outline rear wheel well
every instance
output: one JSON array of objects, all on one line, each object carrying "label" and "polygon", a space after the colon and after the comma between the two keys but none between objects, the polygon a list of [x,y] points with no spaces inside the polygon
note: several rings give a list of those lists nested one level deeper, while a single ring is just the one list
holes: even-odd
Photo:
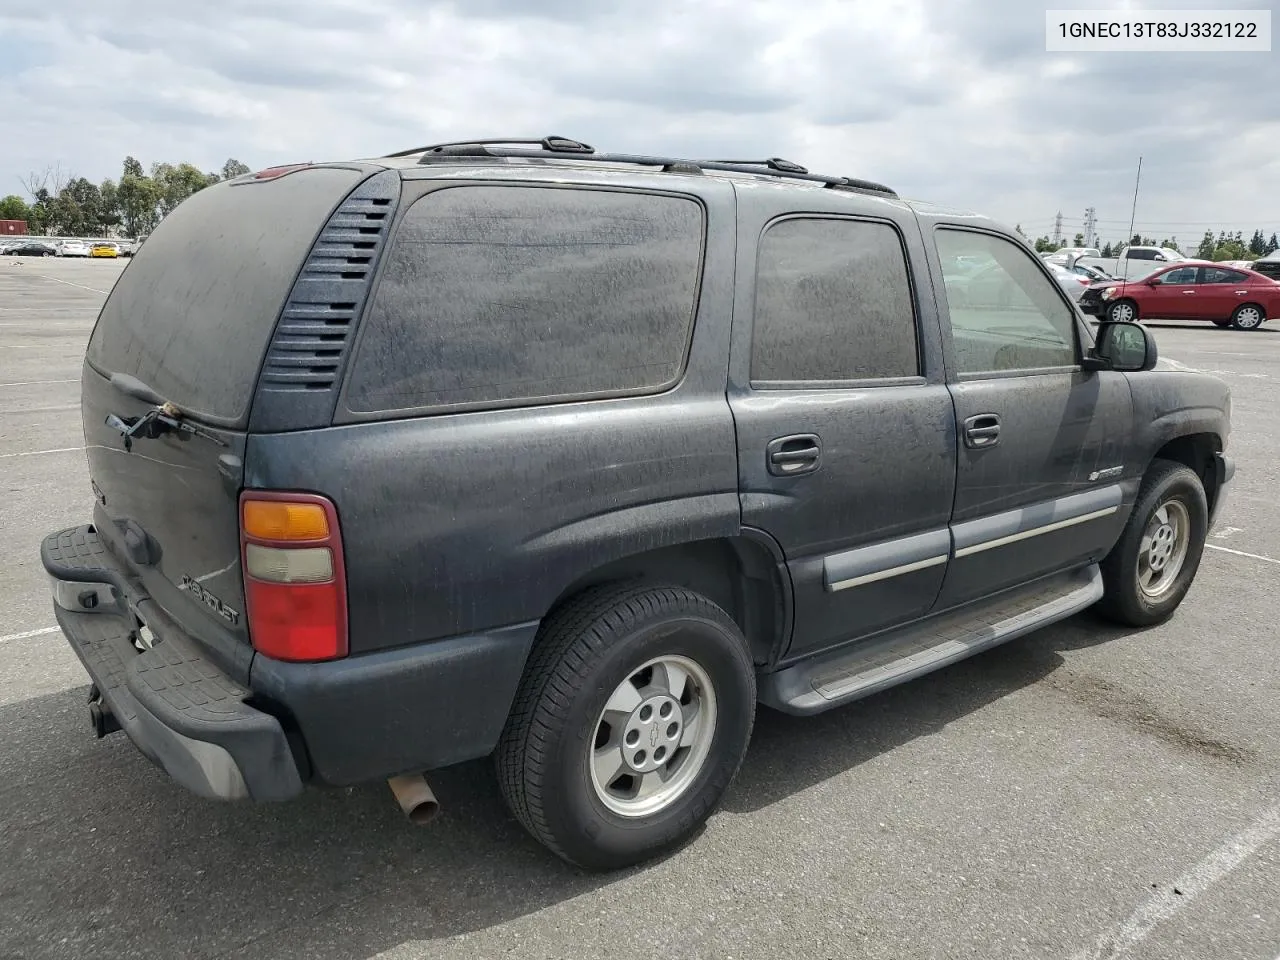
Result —
[{"label": "rear wheel well", "polygon": [[645,583],[682,586],[706,596],[730,615],[746,637],[753,662],[760,666],[775,658],[788,625],[787,596],[775,556],[763,545],[750,537],[728,537],[697,541],[651,550],[610,562],[579,578],[562,591],[548,611],[548,617],[574,596],[591,587],[609,583]]},{"label": "rear wheel well", "polygon": [[1154,458],[1173,461],[1185,465],[1194,471],[1200,478],[1205,490],[1211,512],[1218,495],[1217,473],[1214,467],[1213,458],[1222,448],[1220,439],[1215,434],[1201,433],[1179,437],[1169,441],[1155,453]]}]

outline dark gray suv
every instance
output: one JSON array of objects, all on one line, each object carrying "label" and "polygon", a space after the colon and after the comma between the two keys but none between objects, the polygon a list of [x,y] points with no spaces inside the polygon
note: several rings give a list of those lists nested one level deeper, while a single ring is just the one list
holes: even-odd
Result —
[{"label": "dark gray suv", "polygon": [[1095,336],[1025,242],[984,217],[900,199],[890,188],[852,178],[817,176],[788,161],[699,161],[601,154],[575,140],[549,139],[430,146],[371,161],[277,167],[201,190],[164,219],[110,292],[89,343],[83,373],[83,425],[96,504],[91,523],[49,535],[42,547],[60,625],[91,676],[90,715],[99,737],[119,729],[171,776],[205,798],[285,800],[309,784],[339,786],[386,778],[409,815],[424,820],[436,807],[422,772],[491,754],[513,814],[557,855],[592,869],[640,862],[687,839],[716,806],[744,757],[758,702],[800,715],[839,707],[1093,606],[1124,624],[1152,624],[1172,615],[1194,578],[1207,532],[1230,479],[1228,388],[1213,377],[1156,369],[1155,342],[1136,324],[1102,324]]}]

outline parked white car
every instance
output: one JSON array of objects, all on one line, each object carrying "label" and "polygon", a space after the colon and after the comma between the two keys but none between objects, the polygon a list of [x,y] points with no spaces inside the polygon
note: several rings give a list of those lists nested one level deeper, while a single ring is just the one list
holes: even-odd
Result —
[{"label": "parked white car", "polygon": [[59,256],[68,257],[90,257],[90,246],[81,240],[69,239],[61,241],[58,245],[57,250]]}]

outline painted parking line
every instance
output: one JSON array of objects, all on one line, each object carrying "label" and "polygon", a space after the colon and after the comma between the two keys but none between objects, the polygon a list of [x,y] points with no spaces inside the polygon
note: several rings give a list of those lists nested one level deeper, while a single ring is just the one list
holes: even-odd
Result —
[{"label": "painted parking line", "polygon": [[24,381],[6,382],[0,383],[0,387],[14,387],[34,385],[61,384],[80,383],[79,377],[74,379],[55,379]]},{"label": "painted parking line", "polygon": [[2,636],[0,636],[0,643],[19,640],[41,636],[57,632],[62,628],[54,626]]},{"label": "painted parking line", "polygon": [[108,294],[110,291],[91,287],[70,281],[45,275],[37,275],[36,276],[40,278],[63,284],[104,295]]},{"label": "painted parking line", "polygon": [[82,445],[68,448],[57,448],[14,453],[0,454],[0,459],[8,458],[38,456],[38,455],[53,454],[81,451],[85,449]]},{"label": "painted parking line", "polygon": [[1280,559],[1273,558],[1263,555],[1255,554],[1229,548],[1213,544],[1205,544],[1205,548],[1243,557],[1272,564],[1280,565]]},{"label": "painted parking line", "polygon": [[1185,908],[1202,894],[1229,875],[1262,847],[1280,837],[1280,804],[1268,810],[1248,827],[1219,846],[1195,866],[1171,883],[1166,883],[1154,893],[1119,926],[1098,939],[1093,948],[1074,954],[1073,960],[1121,960],[1146,939],[1155,928]]}]

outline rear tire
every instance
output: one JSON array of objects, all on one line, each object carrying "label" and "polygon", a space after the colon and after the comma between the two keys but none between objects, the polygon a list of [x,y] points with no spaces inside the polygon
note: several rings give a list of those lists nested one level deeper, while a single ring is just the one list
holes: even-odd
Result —
[{"label": "rear tire", "polygon": [[1113,303],[1107,308],[1106,315],[1109,322],[1137,322],[1139,318],[1139,311],[1136,303],[1129,299],[1122,299]]},{"label": "rear tire", "polygon": [[1181,603],[1198,570],[1208,530],[1208,503],[1200,477],[1185,465],[1165,460],[1154,460],[1144,477],[1135,506],[1116,545],[1101,563],[1105,594],[1095,609],[1106,618],[1128,626],[1150,626],[1167,620]]},{"label": "rear tire", "polygon": [[1266,315],[1262,307],[1255,304],[1245,304],[1238,307],[1233,314],[1231,320],[1233,326],[1240,330],[1256,330],[1266,321]]},{"label": "rear tire", "polygon": [[512,813],[534,837],[566,861],[593,870],[617,869],[644,861],[679,846],[694,834],[715,808],[743,760],[754,720],[756,691],[754,667],[741,632],[730,616],[707,598],[685,588],[638,586],[592,588],[564,605],[543,624],[495,756],[500,785]]}]

